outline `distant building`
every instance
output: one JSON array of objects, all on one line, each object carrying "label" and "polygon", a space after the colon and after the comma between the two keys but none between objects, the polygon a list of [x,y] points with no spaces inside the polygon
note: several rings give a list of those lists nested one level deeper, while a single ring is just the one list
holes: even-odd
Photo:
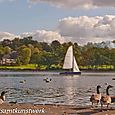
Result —
[{"label": "distant building", "polygon": [[16,51],[13,51],[9,54],[7,54],[3,56],[0,60],[0,65],[15,65],[16,64],[16,60],[18,55]]}]

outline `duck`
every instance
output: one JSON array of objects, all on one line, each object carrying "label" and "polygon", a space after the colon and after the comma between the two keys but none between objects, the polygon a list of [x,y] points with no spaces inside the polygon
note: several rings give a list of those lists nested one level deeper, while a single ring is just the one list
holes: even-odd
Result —
[{"label": "duck", "polygon": [[99,103],[101,98],[101,94],[99,90],[101,87],[100,85],[97,85],[97,93],[91,95],[90,100],[91,103],[92,101],[92,108],[95,102],[98,106],[98,102]]},{"label": "duck", "polygon": [[0,104],[4,103],[5,99],[5,95],[7,92],[8,91],[3,91],[0,96]]},{"label": "duck", "polygon": [[111,103],[111,96],[109,94],[109,89],[114,87],[112,85],[108,85],[106,89],[106,95],[104,95],[102,96],[100,101],[101,105],[101,110],[103,110],[103,105],[107,105],[107,111],[108,109],[108,108]]},{"label": "duck", "polygon": [[20,83],[26,83],[26,80],[21,80]]},{"label": "duck", "polygon": [[48,83],[53,79],[49,78],[51,79],[46,78],[42,80],[44,80],[47,84]]}]

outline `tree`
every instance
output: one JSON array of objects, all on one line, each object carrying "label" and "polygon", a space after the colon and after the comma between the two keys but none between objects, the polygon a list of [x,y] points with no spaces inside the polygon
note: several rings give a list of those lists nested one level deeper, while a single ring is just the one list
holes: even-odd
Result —
[{"label": "tree", "polygon": [[115,48],[114,48],[110,50],[110,54],[111,62],[110,62],[114,67],[115,70]]},{"label": "tree", "polygon": [[49,44],[45,42],[40,42],[40,44],[42,48],[42,50],[44,50],[48,52],[51,52],[52,50],[50,46],[51,45],[47,45]]},{"label": "tree", "polygon": [[4,49],[1,45],[0,48],[0,58],[1,60],[4,54],[5,54]]},{"label": "tree", "polygon": [[11,52],[11,48],[9,46],[5,46],[4,49],[4,53],[6,54],[10,54]]},{"label": "tree", "polygon": [[18,57],[19,61],[17,62],[20,62],[22,64],[28,64],[30,61],[31,53],[31,49],[27,47],[22,46],[22,48],[21,46],[18,50]]},{"label": "tree", "polygon": [[31,44],[32,40],[32,36],[27,36],[29,37],[25,37],[22,39],[20,39],[20,43],[23,45],[26,45]]},{"label": "tree", "polygon": [[38,60],[38,65],[42,66],[41,65],[47,66],[47,70],[48,69],[52,66],[51,65],[56,63],[56,60],[54,55],[50,52],[48,52],[44,51],[44,52],[39,53],[39,56],[37,62]]},{"label": "tree", "polygon": [[6,46],[10,46],[12,43],[12,41],[8,39],[3,39],[5,40],[1,41],[1,44],[5,47]]},{"label": "tree", "polygon": [[58,49],[61,45],[59,41],[55,40],[56,41],[52,41],[51,46],[53,50],[54,50]]},{"label": "tree", "polygon": [[41,51],[36,47],[32,49],[31,52],[31,56],[30,63],[35,64],[39,63],[38,62],[37,60],[38,60],[39,55]]},{"label": "tree", "polygon": [[11,47],[14,51],[15,50],[21,45],[20,40],[19,38],[14,38],[12,41]]}]

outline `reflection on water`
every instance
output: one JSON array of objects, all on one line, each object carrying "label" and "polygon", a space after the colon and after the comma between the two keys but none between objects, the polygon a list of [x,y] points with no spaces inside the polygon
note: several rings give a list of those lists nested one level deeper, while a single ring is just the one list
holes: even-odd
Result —
[{"label": "reflection on water", "polygon": [[[70,105],[74,104],[79,105],[88,105],[90,104],[89,99],[90,95],[96,91],[96,87],[99,83],[103,88],[101,90],[102,93],[105,93],[105,87],[106,89],[105,83],[107,83],[113,85],[115,84],[115,81],[111,79],[114,77],[115,73],[83,73],[82,75],[78,76],[79,75],[71,76],[60,76],[59,74],[55,73],[42,73],[34,74],[26,72],[26,74],[22,73],[17,73],[15,72],[12,74],[8,72],[3,72],[5,73],[0,73],[0,92],[4,91],[2,90],[7,90],[8,92],[6,96],[8,97],[6,98],[8,102],[15,101],[16,101],[19,103],[25,103],[44,104],[65,104]],[[110,94],[113,95],[115,94],[115,88],[114,88],[110,90]],[[45,80],[42,80],[46,78],[52,79],[49,83],[43,81]],[[21,81],[26,81],[24,82],[19,82]]]}]

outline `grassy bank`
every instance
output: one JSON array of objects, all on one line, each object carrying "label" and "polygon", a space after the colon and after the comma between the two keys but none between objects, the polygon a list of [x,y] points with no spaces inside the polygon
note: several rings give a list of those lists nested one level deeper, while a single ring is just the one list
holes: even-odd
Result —
[{"label": "grassy bank", "polygon": [[98,69],[97,70],[101,69],[102,70],[106,70],[110,69],[113,70],[114,68],[114,66],[112,65],[91,65],[93,66],[89,65],[87,66],[80,66],[81,69],[90,69],[88,70],[93,69],[91,70],[96,69],[94,70]]},{"label": "grassy bank", "polygon": [[3,70],[28,70],[26,69],[32,70],[36,69],[36,64],[29,64],[27,65],[14,66],[10,66],[12,65],[7,66],[3,65],[5,66],[0,66],[0,69]]},{"label": "grassy bank", "polygon": [[[62,70],[61,67],[57,66],[53,67],[49,69],[47,69],[47,66],[40,66],[39,68],[37,64],[29,64],[27,65],[20,65],[18,66],[14,65],[16,66],[10,65],[6,65],[0,66],[0,70],[21,70],[19,71],[24,70],[53,70],[58,71]],[[79,66],[80,68],[80,70],[89,71],[114,71],[115,70],[113,65],[96,65],[92,66]]]}]

